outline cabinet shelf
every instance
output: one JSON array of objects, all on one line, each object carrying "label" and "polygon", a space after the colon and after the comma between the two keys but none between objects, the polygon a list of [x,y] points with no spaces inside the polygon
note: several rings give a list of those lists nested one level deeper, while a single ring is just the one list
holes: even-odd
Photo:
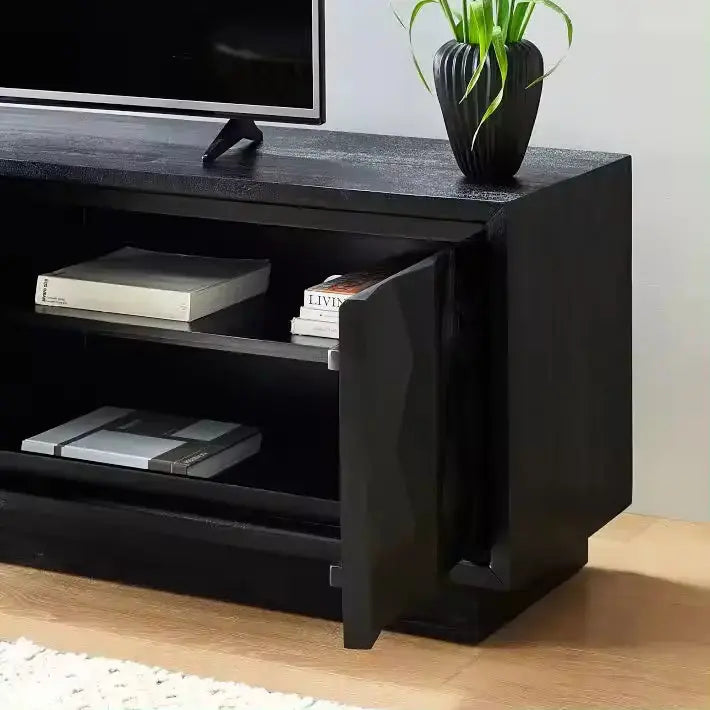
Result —
[{"label": "cabinet shelf", "polygon": [[219,351],[318,363],[337,369],[337,359],[332,356],[337,347],[337,340],[313,339],[309,344],[292,342],[289,331],[290,315],[267,299],[257,298],[186,324],[157,319],[36,306],[13,307],[5,315],[16,323],[44,329],[54,329],[126,339],[163,343],[206,350]]},{"label": "cabinet shelf", "polygon": [[[310,495],[307,482],[297,478],[287,481],[268,475],[269,471],[285,471],[285,461],[279,461],[279,452],[266,451],[234,468],[233,473],[227,472],[215,480],[196,479],[108,465],[8,451],[0,451],[0,468],[2,480],[12,476],[29,481],[36,480],[74,482],[98,486],[105,489],[124,490],[138,495],[167,497],[216,506],[221,510],[252,509],[283,517],[333,525],[339,524],[340,506],[337,500]],[[256,486],[260,479],[264,487],[270,482],[276,490]]]},{"label": "cabinet shelf", "polygon": [[64,531],[81,531],[83,535],[90,529],[93,536],[112,531],[132,535],[137,534],[177,536],[191,542],[202,541],[222,546],[242,548],[284,555],[297,555],[309,558],[330,561],[338,561],[340,554],[340,539],[334,537],[255,523],[133,505],[122,504],[114,500],[82,497],[71,499],[64,495],[60,497],[13,491],[3,487],[0,496],[3,513],[3,527],[13,523],[16,517],[19,523],[30,514],[41,516],[44,525],[60,522]]}]

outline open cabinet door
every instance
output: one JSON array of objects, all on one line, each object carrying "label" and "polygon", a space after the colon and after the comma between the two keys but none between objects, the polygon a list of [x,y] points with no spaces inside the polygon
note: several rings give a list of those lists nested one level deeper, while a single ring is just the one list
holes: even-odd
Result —
[{"label": "open cabinet door", "polygon": [[343,303],[340,310],[340,453],[341,469],[342,591],[345,647],[371,648],[383,627],[434,594],[445,571],[440,569],[438,542],[438,520],[441,404],[440,387],[441,325],[448,257],[444,252],[427,258]]}]

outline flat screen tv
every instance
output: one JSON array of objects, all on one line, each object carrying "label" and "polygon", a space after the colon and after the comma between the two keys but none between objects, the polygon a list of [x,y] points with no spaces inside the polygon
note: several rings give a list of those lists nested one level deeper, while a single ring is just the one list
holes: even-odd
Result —
[{"label": "flat screen tv", "polygon": [[28,104],[68,106],[91,109],[233,118],[221,140],[233,143],[241,137],[260,139],[252,119],[310,123],[324,122],[323,0],[290,0],[271,3],[260,0],[198,0],[184,3],[171,0],[19,0],[3,7],[0,25],[0,101]]}]

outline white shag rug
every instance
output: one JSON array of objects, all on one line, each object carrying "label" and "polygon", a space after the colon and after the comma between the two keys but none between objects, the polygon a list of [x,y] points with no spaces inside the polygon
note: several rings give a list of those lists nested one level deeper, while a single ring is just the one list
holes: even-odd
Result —
[{"label": "white shag rug", "polygon": [[130,662],[88,656],[84,654],[62,653],[41,647],[25,639],[12,642],[0,642],[0,709],[5,710],[358,710],[333,703],[300,696],[275,693],[241,684],[224,682],[182,674]]}]

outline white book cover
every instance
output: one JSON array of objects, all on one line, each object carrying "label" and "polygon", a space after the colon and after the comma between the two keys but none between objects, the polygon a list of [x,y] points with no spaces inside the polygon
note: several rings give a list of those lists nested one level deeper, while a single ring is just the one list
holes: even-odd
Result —
[{"label": "white book cover", "polygon": [[211,258],[149,251],[127,247],[95,259],[38,276],[35,300],[36,304],[49,307],[68,308],[187,322],[192,321],[263,293],[269,288],[270,263],[266,260]]},{"label": "white book cover", "polygon": [[325,321],[339,323],[339,311],[331,311],[320,309],[309,308],[302,306],[300,309],[300,318],[307,320]]},{"label": "white book cover", "polygon": [[322,320],[321,321],[313,320],[308,320],[301,318],[293,318],[291,324],[291,333],[295,335],[312,336],[335,339],[339,338],[339,323]]},{"label": "white book cover", "polygon": [[116,465],[157,472],[204,478],[212,477],[258,452],[261,445],[261,434],[255,428],[235,423],[190,418],[112,407],[103,407],[86,415],[24,440],[21,447],[23,451],[79,460]]}]

